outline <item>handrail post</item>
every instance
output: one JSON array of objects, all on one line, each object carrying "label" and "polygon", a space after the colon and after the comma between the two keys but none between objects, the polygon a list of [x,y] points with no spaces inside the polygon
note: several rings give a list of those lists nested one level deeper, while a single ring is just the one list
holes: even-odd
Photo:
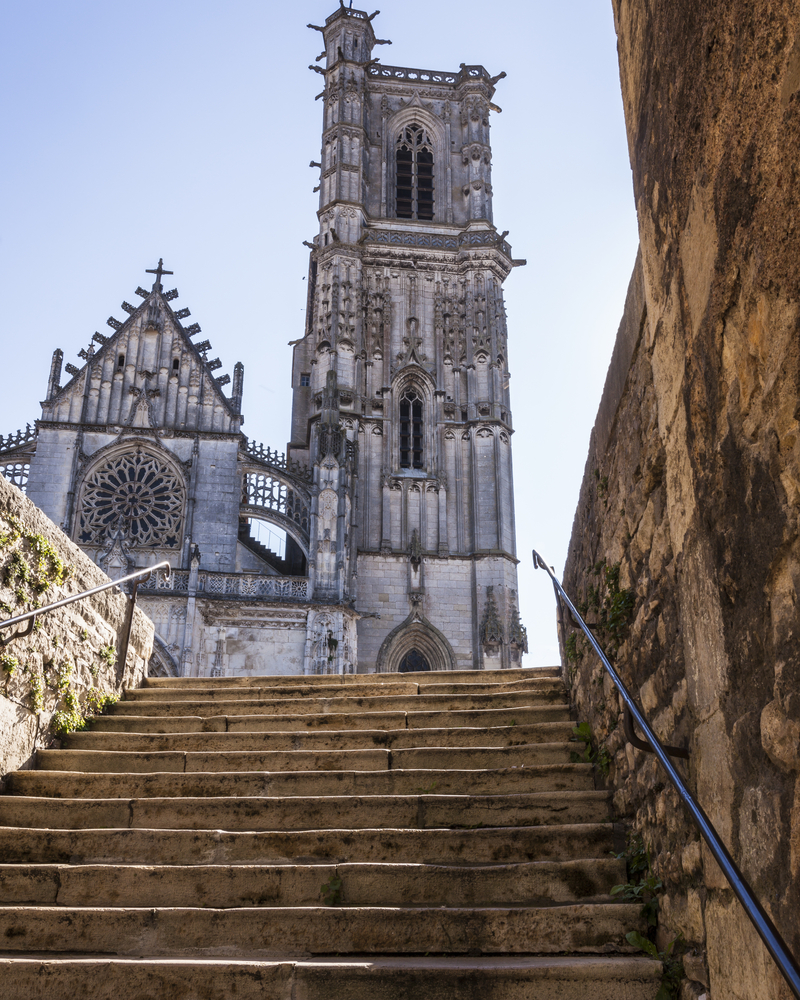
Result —
[{"label": "handrail post", "polygon": [[654,732],[602,648],[560,583],[537,551],[533,549],[532,556],[535,569],[543,568],[550,577],[557,592],[596,652],[640,729],[692,817],[708,847],[724,874],[737,898],[796,998],[800,1000],[800,967],[771,919],[756,896],[705,812],[693,796],[669,757],[668,752]]},{"label": "handrail post", "polygon": [[117,680],[120,684],[124,679],[126,665],[130,639],[135,612],[138,590],[140,579],[138,578],[133,582],[126,615],[126,620],[124,629],[123,638],[118,655],[117,664]]}]

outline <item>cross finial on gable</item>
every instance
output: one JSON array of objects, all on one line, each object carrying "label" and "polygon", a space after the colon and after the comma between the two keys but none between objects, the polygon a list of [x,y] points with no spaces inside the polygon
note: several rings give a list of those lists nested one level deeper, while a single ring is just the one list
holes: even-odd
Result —
[{"label": "cross finial on gable", "polygon": [[161,281],[162,275],[172,275],[174,272],[167,270],[163,268],[163,258],[160,258],[156,269],[146,269],[146,273],[150,273],[156,275],[156,280],[153,285],[153,291],[162,291]]}]

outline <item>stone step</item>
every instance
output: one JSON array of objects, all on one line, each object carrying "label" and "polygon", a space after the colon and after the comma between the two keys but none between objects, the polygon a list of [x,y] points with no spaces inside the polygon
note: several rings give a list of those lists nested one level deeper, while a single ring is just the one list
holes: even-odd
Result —
[{"label": "stone step", "polygon": [[56,799],[20,796],[0,796],[0,826],[49,829],[113,828],[162,829],[220,829],[235,831],[353,829],[405,829],[534,826],[605,822],[609,819],[610,793],[603,791],[569,791],[503,795],[441,795],[248,797],[109,799]]},{"label": "stone step", "polygon": [[465,747],[478,748],[519,746],[538,743],[567,743],[572,729],[571,723],[554,722],[534,725],[480,728],[393,730],[272,732],[247,730],[230,732],[155,734],[104,732],[74,732],[64,737],[61,744],[68,749],[136,751],[156,752],[174,750],[187,752],[232,751],[248,752],[270,750],[342,750],[379,748],[392,749],[425,748],[429,747],[454,748]]},{"label": "stone step", "polygon": [[356,720],[360,717],[397,716],[429,717],[439,719],[465,717],[490,712],[495,713],[501,718],[513,718],[520,713],[533,712],[542,720],[550,718],[569,718],[569,707],[563,700],[547,702],[533,700],[528,704],[496,707],[490,704],[482,704],[475,708],[444,708],[437,706],[426,708],[422,699],[407,699],[407,707],[396,704],[394,699],[380,699],[385,705],[368,705],[357,708],[351,706],[342,708],[339,699],[334,702],[307,698],[296,712],[299,703],[296,699],[284,703],[271,701],[265,702],[241,698],[230,701],[198,701],[178,700],[174,702],[163,700],[120,702],[110,708],[107,718],[128,716],[145,717],[199,716],[203,717],[224,716],[262,716],[275,717],[318,715],[346,717]]},{"label": "stone step", "polygon": [[[472,695],[521,691],[531,692],[556,690],[563,693],[564,685],[560,676],[528,676],[520,679],[488,682],[466,681],[451,683],[442,680],[381,682],[376,675],[368,675],[370,679],[358,684],[343,685],[330,678],[331,683],[303,684],[305,677],[286,678],[287,683],[271,685],[268,678],[246,679],[233,677],[214,679],[228,682],[210,686],[191,678],[169,679],[161,678],[153,679],[143,688],[131,689],[138,692],[145,691],[158,700],[168,700],[171,693],[193,690],[193,697],[219,697],[222,692],[233,692],[234,697],[256,697],[256,691],[265,692],[267,697],[276,698],[291,697],[295,698],[440,695],[449,694]],[[180,681],[180,687],[166,685],[167,680]],[[148,695],[140,695],[138,700],[147,700]],[[243,679],[254,683],[241,684]],[[253,689],[249,695],[247,689]]]},{"label": "stone step", "polygon": [[180,796],[205,797],[224,796],[337,795],[468,794],[593,790],[591,764],[524,766],[479,771],[455,770],[328,771],[185,773],[126,773],[42,771],[30,770],[16,772],[8,776],[7,791],[13,795],[44,796],[59,798],[134,798]]},{"label": "stone step", "polygon": [[103,829],[64,830],[0,827],[0,856],[6,864],[113,864],[180,865],[211,864],[219,865],[359,862],[366,863],[482,864],[607,858],[613,850],[620,851],[623,845],[610,823],[580,824],[570,826],[481,828],[477,829],[339,830],[243,832],[177,830]]},{"label": "stone step", "polygon": [[634,952],[624,935],[634,929],[644,930],[640,904],[602,903],[541,907],[494,908],[358,907],[267,907],[220,909],[186,908],[0,907],[0,934],[6,952],[36,953],[52,950],[55,942],[68,942],[73,953],[171,957],[220,956],[274,957],[337,954],[415,954],[429,952],[455,954],[526,954]]},{"label": "stone step", "polygon": [[175,733],[180,732],[289,732],[323,730],[335,731],[462,728],[491,728],[520,725],[535,725],[542,722],[563,722],[568,724],[568,738],[575,723],[571,721],[567,707],[560,707],[554,712],[549,706],[544,708],[527,708],[458,712],[382,713],[372,712],[355,714],[252,715],[244,714],[218,715],[202,713],[198,715],[185,714],[117,715],[102,716],[92,721],[91,732]]},{"label": "stone step", "polygon": [[45,769],[61,771],[84,771],[115,773],[186,772],[226,772],[335,770],[382,771],[398,769],[474,770],[568,764],[572,745],[563,743],[544,743],[507,747],[472,747],[327,750],[219,751],[202,752],[168,751],[155,752],[110,750],[39,750],[36,761]]},{"label": "stone step", "polygon": [[[517,691],[477,694],[394,695],[326,697],[284,697],[263,689],[224,689],[202,694],[191,689],[168,692],[170,697],[164,697],[164,692],[141,689],[127,693],[125,700],[113,706],[112,714],[148,714],[141,706],[154,706],[151,714],[178,712],[182,714],[196,714],[206,705],[215,715],[235,711],[239,714],[281,714],[328,713],[454,711],[526,707],[550,704],[565,705],[566,699],[563,688],[552,686],[535,691]],[[233,707],[219,708],[220,703]]]},{"label": "stone step", "polygon": [[367,686],[375,684],[393,684],[397,685],[442,683],[455,684],[464,682],[481,684],[506,683],[522,680],[536,680],[557,678],[562,675],[559,667],[541,668],[518,668],[503,670],[463,670],[432,672],[353,674],[341,675],[267,675],[223,677],[146,678],[144,689],[165,687],[177,689],[191,687],[208,690],[218,687],[232,687],[265,686],[272,687]]},{"label": "stone step", "polygon": [[91,982],[91,1000],[150,1000],[157,997],[172,1000],[230,1000],[345,1000],[572,1000],[654,1000],[660,984],[661,964],[641,956],[491,956],[483,957],[462,956],[338,958],[296,960],[277,958],[273,962],[151,958],[120,959],[76,957],[0,958],[0,975],[6,1000],[41,1000],[86,995],[86,984]]},{"label": "stone step", "polygon": [[423,865],[412,863],[268,866],[29,865],[0,865],[0,906],[21,905],[84,907],[187,907],[234,908],[264,906],[321,906],[323,886],[336,879],[341,881],[341,906],[405,906],[490,907],[514,905],[540,906],[581,902],[611,902],[608,887],[626,880],[625,862],[609,859],[467,867]]}]

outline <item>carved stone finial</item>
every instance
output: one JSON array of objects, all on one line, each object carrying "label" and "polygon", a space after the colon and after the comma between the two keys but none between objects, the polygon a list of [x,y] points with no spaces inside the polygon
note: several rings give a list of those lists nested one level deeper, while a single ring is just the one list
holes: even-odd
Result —
[{"label": "carved stone finial", "polygon": [[482,644],[500,644],[504,641],[503,630],[493,592],[494,586],[487,586],[483,619],[480,630],[480,636]]},{"label": "carved stone finial", "polygon": [[527,633],[526,628],[521,624],[517,603],[517,591],[511,591],[511,600],[509,612],[508,627],[509,645],[515,645],[519,647],[522,652],[528,653]]}]

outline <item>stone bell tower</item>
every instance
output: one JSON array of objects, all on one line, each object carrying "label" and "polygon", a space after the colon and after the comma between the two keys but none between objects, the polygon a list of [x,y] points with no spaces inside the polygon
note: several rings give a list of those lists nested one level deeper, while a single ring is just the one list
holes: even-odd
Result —
[{"label": "stone bell tower", "polygon": [[312,69],[323,78],[323,123],[320,174],[319,232],[311,244],[306,334],[294,350],[291,456],[314,470],[308,577],[319,599],[352,602],[363,616],[357,625],[359,670],[466,669],[517,666],[527,641],[518,617],[507,332],[502,283],[516,264],[508,244],[493,224],[489,116],[497,80],[481,66],[462,65],[455,73],[384,66],[373,55],[376,46],[390,43],[375,37],[372,15],[342,6],[318,27],[325,46]]}]

